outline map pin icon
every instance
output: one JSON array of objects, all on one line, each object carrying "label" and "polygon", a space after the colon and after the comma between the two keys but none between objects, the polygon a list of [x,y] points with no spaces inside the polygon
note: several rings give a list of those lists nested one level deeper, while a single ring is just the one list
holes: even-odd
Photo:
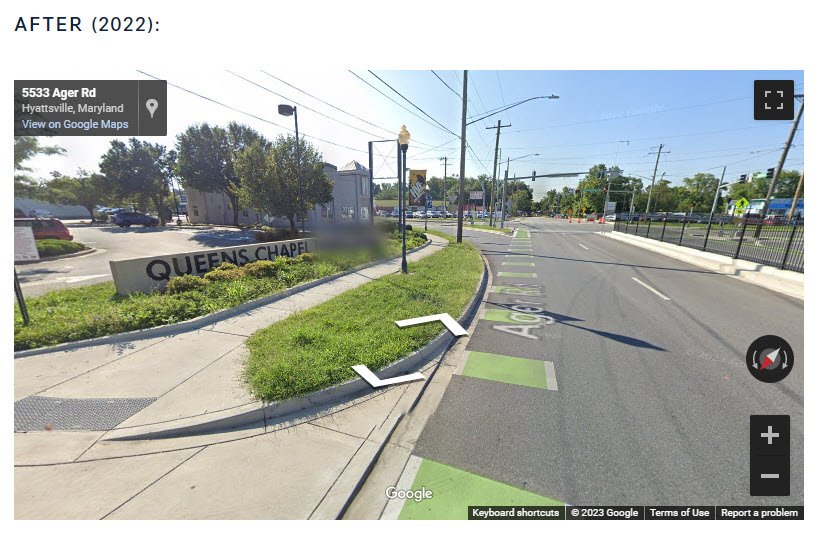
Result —
[{"label": "map pin icon", "polygon": [[149,112],[152,118],[159,105],[158,101],[155,99],[148,99],[145,104],[145,105]]}]

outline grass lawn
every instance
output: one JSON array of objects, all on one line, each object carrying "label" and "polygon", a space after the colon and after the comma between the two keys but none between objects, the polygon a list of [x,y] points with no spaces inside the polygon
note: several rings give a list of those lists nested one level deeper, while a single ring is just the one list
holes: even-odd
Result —
[{"label": "grass lawn", "polygon": [[397,320],[447,312],[456,319],[462,313],[472,297],[483,270],[482,260],[476,248],[468,243],[456,244],[453,240],[443,250],[409,265],[409,274],[392,274],[361,286],[308,310],[298,313],[255,333],[247,341],[250,353],[246,371],[246,377],[254,394],[266,401],[282,400],[306,394],[356,377],[352,365],[364,364],[374,372],[425,345],[444,329],[439,323],[400,329],[393,323]]},{"label": "grass lawn", "polygon": [[[26,300],[31,323],[24,327],[19,309],[15,303],[14,334],[14,347],[16,351],[81,340],[179,322],[239,305],[250,300],[272,294],[295,285],[344,271],[373,260],[398,253],[401,245],[393,234],[386,242],[385,250],[378,253],[366,251],[335,253],[319,253],[315,261],[288,265],[274,276],[264,277],[245,276],[231,281],[210,281],[204,286],[198,289],[175,293],[166,292],[136,293],[124,296],[117,295],[113,282],[108,282],[51,292]],[[421,246],[425,241],[420,232],[409,232],[407,236],[407,248]]]}]

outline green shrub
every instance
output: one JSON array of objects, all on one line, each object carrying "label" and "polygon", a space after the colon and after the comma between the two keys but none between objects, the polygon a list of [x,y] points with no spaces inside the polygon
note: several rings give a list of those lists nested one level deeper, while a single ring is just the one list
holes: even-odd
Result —
[{"label": "green shrub", "polygon": [[216,270],[220,270],[224,271],[229,270],[235,270],[239,268],[237,265],[229,262],[222,262],[213,269]]},{"label": "green shrub", "polygon": [[35,240],[40,257],[49,257],[72,253],[84,250],[87,247],[82,243],[65,240],[53,239],[43,239],[39,240]]},{"label": "green shrub", "polygon": [[315,262],[317,260],[317,256],[315,253],[307,252],[309,253],[304,253],[298,256],[297,259],[298,259],[302,262],[311,263]]},{"label": "green shrub", "polygon": [[387,233],[391,233],[397,231],[398,227],[397,221],[389,220],[379,221],[375,224],[377,228],[383,232]]},{"label": "green shrub", "polygon": [[259,260],[245,265],[243,269],[246,274],[253,277],[272,277],[276,275],[278,267],[273,261],[265,260]]},{"label": "green shrub", "polygon": [[244,276],[245,272],[234,265],[234,268],[230,269],[229,268],[221,269],[217,268],[204,274],[203,278],[208,281],[234,281]]},{"label": "green shrub", "polygon": [[167,286],[167,292],[173,294],[199,289],[205,286],[208,282],[204,279],[190,274],[186,274],[170,280]]},{"label": "green shrub", "polygon": [[95,213],[94,215],[94,219],[98,222],[104,223],[109,221],[109,214],[105,213]]},{"label": "green shrub", "polygon": [[256,232],[256,239],[260,242],[270,242],[287,240],[299,238],[299,234],[297,230],[293,231],[289,229],[284,229],[274,228],[266,226],[262,226],[260,230]]}]

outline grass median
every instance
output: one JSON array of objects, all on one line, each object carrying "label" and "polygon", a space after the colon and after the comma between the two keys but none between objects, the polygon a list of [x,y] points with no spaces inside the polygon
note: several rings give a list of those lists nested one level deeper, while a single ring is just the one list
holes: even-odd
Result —
[{"label": "grass median", "polygon": [[409,265],[409,274],[391,274],[361,286],[308,310],[298,313],[257,332],[247,340],[250,353],[245,375],[254,394],[266,401],[282,400],[307,394],[356,377],[352,365],[363,364],[375,371],[421,348],[440,333],[442,326],[438,323],[400,329],[394,323],[398,320],[448,312],[454,319],[460,316],[473,296],[483,271],[483,264],[477,248],[467,243],[456,244],[454,238],[446,236],[451,242],[440,251]]},{"label": "grass median", "polygon": [[[28,326],[24,325],[19,309],[15,303],[14,332],[14,351],[30,349],[181,322],[242,304],[250,300],[270,295],[296,285],[344,271],[377,259],[397,254],[402,246],[396,234],[391,234],[381,251],[364,250],[349,252],[332,252],[320,253],[310,262],[296,262],[283,266],[270,276],[245,276],[224,280],[208,279],[205,284],[185,291],[167,292],[136,293],[125,296],[117,295],[113,282],[109,282],[50,292],[42,296],[26,299],[31,322]],[[421,246],[426,240],[420,232],[410,232],[407,236],[407,248]]]}]

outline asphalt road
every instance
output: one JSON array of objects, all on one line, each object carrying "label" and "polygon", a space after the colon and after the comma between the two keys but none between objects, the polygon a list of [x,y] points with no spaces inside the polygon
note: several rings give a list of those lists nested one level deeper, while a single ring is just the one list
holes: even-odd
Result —
[{"label": "asphalt road", "polygon": [[142,227],[120,228],[112,225],[105,226],[69,225],[74,240],[99,250],[91,254],[16,266],[19,280],[26,296],[37,296],[52,290],[98,283],[112,279],[108,261],[184,252],[236,245],[251,242],[253,238],[250,232],[221,227]]},{"label": "asphalt road", "polygon": [[[499,321],[480,319],[467,350],[513,357],[553,363],[546,388],[519,385],[534,381],[523,366],[503,382],[480,377],[512,372],[512,363],[499,360],[493,372],[470,355],[462,373],[454,375],[443,398],[417,443],[413,454],[573,505],[803,505],[803,302],[596,234],[600,225],[534,218],[515,225],[531,234],[529,253],[524,239],[515,241],[500,235],[465,230],[465,237],[479,246],[489,261],[495,291],[488,294],[490,315],[507,315]],[[791,418],[791,495],[787,497],[752,497],[749,492],[749,417],[753,414],[789,414]],[[755,337],[776,334],[789,341],[798,360],[788,378],[772,385],[756,381],[746,369],[745,352]],[[543,309],[535,317],[515,315],[520,324],[510,320],[512,306]],[[527,294],[510,294],[496,287],[515,285]],[[508,272],[536,274],[525,278]]]}]

